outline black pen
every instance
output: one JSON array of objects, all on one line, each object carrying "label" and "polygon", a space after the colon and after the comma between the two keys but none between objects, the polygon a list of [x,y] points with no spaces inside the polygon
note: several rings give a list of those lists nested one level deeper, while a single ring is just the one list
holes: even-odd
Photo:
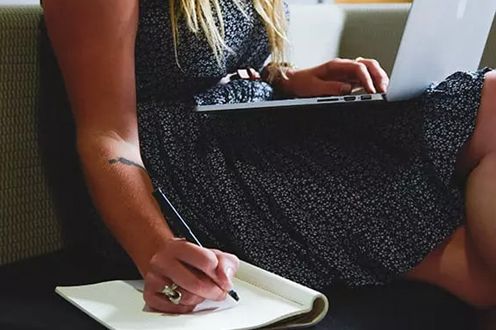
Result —
[{"label": "black pen", "polygon": [[[172,220],[176,223],[182,226],[184,230],[184,234],[187,235],[187,239],[192,242],[197,244],[198,246],[203,247],[203,246],[191,230],[187,223],[185,221],[164,194],[160,188],[157,188],[152,194],[158,203],[165,217]],[[239,296],[234,290],[230,290],[228,293],[235,301],[239,301]]]}]

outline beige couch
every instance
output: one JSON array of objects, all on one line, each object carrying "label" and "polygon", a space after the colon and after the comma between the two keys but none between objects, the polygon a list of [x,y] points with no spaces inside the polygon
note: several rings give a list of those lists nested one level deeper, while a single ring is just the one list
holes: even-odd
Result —
[{"label": "beige couch", "polygon": [[[37,6],[13,7],[0,6],[0,265],[63,249],[65,244],[62,237],[60,212],[56,210],[53,195],[47,181],[38,143],[39,124],[38,120],[40,84],[38,79],[40,74],[38,26],[42,10]],[[336,56],[352,58],[360,56],[377,58],[387,70],[391,69],[409,6],[404,4],[390,5],[312,5],[291,7],[292,58],[299,66],[308,66]],[[493,30],[483,61],[483,65],[492,65],[496,59],[496,36]]]}]

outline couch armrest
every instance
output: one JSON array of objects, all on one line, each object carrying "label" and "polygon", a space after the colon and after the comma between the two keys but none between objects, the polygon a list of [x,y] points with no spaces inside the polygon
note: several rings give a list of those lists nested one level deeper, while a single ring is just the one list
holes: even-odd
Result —
[{"label": "couch armrest", "polygon": [[39,82],[39,55],[38,51],[39,31],[38,27],[41,13],[39,6],[0,6],[0,265],[32,256],[54,251],[62,247],[61,232],[56,216],[45,175],[38,143],[38,122],[37,118]]}]

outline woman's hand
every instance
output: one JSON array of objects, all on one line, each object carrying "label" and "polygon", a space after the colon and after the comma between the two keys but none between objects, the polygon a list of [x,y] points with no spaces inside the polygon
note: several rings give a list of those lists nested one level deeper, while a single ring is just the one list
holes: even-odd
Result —
[{"label": "woman's hand", "polygon": [[[144,299],[148,307],[157,311],[169,313],[187,313],[192,311],[196,305],[207,299],[219,301],[225,299],[228,291],[232,289],[232,279],[239,266],[239,261],[236,256],[216,250],[203,248],[179,238],[174,238],[166,241],[159,251],[153,256],[150,262],[150,270],[145,274]],[[162,291],[166,285],[171,285],[173,282],[178,286],[177,291],[181,292],[182,297],[178,305],[172,303]]]},{"label": "woman's hand", "polygon": [[278,79],[278,86],[286,94],[298,97],[312,97],[350,94],[355,87],[363,87],[367,93],[385,93],[389,83],[389,79],[386,73],[375,59],[370,59],[358,58],[355,60],[343,59],[337,58],[321,65],[312,68],[300,70],[287,70],[288,79]]}]

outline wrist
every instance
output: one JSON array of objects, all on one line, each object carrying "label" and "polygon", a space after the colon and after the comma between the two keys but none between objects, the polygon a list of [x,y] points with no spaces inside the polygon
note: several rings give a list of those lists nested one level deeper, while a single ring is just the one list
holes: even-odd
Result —
[{"label": "wrist", "polygon": [[138,248],[132,251],[129,251],[132,259],[139,271],[143,276],[149,271],[152,263],[152,259],[161,251],[166,250],[169,243],[176,238],[170,231],[166,231],[168,232],[156,235],[151,235],[147,243],[143,244]]},{"label": "wrist", "polygon": [[280,77],[277,81],[277,85],[275,87],[279,94],[284,97],[294,97],[293,87],[294,78],[296,71],[296,69],[290,68],[286,68],[280,73]]},{"label": "wrist", "polygon": [[297,71],[296,67],[289,63],[269,63],[263,70],[261,76],[262,80],[270,84],[274,89],[277,95],[283,98],[291,97],[295,95],[292,91],[292,85],[294,78],[294,76]]}]

